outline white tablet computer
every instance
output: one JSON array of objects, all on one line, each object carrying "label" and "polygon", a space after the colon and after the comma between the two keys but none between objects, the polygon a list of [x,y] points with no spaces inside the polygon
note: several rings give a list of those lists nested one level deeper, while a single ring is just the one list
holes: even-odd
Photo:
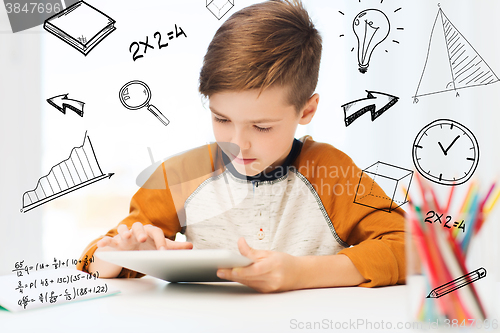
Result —
[{"label": "white tablet computer", "polygon": [[239,254],[236,254],[228,250],[218,249],[214,250],[189,250],[135,251],[118,251],[100,252],[94,253],[97,257],[105,261],[142,273],[171,282],[220,282],[227,281],[217,277],[216,273],[218,268],[227,268],[242,267],[252,264],[252,260]]}]

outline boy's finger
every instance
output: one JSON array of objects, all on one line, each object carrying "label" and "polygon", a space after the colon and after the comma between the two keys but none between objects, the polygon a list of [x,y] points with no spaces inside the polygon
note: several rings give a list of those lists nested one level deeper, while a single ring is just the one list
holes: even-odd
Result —
[{"label": "boy's finger", "polygon": [[238,246],[239,250],[242,255],[251,259],[255,261],[256,260],[264,256],[265,256],[266,251],[260,250],[256,250],[250,247],[247,243],[244,237],[240,237],[238,241]]},{"label": "boy's finger", "polygon": [[110,245],[112,238],[108,236],[106,236],[104,237],[96,243],[97,247],[104,247]]},{"label": "boy's finger", "polygon": [[145,232],[143,224],[139,222],[137,222],[132,225],[132,231],[137,241],[142,243],[146,241],[148,237],[147,233]]},{"label": "boy's finger", "polygon": [[[217,271],[217,275],[222,278],[238,282],[242,280],[249,280],[262,279],[263,275],[267,274],[267,270],[263,271],[262,262],[254,263],[248,266],[244,267],[238,267],[230,269],[220,269]],[[219,276],[219,273],[224,275],[224,277]]]},{"label": "boy's finger", "polygon": [[250,277],[250,278],[239,276],[235,276],[231,274],[232,269],[219,269],[217,272],[217,276],[222,279],[226,280],[240,283],[248,286],[257,290],[261,287],[261,286],[266,284],[266,281],[260,278]]},{"label": "boy's finger", "polygon": [[131,233],[126,225],[122,224],[121,224],[117,227],[117,231],[123,239],[127,239],[131,237]]},{"label": "boy's finger", "polygon": [[232,269],[218,269],[217,272],[217,276],[222,279],[231,280],[232,282],[232,275],[231,273]]},{"label": "boy's finger", "polygon": [[260,277],[268,273],[268,270],[264,271],[262,265],[262,263],[255,263],[245,267],[237,267],[232,269],[230,273],[233,278],[244,279],[254,279],[258,277]]},{"label": "boy's finger", "polygon": [[157,250],[164,248],[166,249],[167,245],[165,239],[165,237],[161,229],[157,228],[154,227],[150,225],[146,225],[144,228],[149,237],[152,238],[155,244]]},{"label": "boy's finger", "polygon": [[166,239],[167,249],[177,250],[180,249],[191,249],[193,248],[193,244],[190,242],[181,242],[171,241],[170,239]]},{"label": "boy's finger", "polygon": [[120,235],[118,234],[112,237],[109,245],[118,249],[120,249],[122,244],[122,239]]}]

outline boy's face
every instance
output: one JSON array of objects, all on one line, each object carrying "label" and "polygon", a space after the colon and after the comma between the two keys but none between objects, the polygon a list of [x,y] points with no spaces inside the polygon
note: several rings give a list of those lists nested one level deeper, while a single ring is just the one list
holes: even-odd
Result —
[{"label": "boy's face", "polygon": [[253,176],[263,171],[269,172],[274,168],[281,165],[291,150],[297,125],[309,123],[315,113],[319,99],[317,94],[313,95],[301,111],[297,113],[294,106],[286,104],[286,89],[281,87],[267,88],[259,97],[259,90],[250,90],[238,92],[228,91],[213,94],[210,98],[210,108],[212,112],[212,121],[215,138],[217,142],[228,142],[237,145],[241,151],[224,151],[232,161],[233,165],[238,172],[244,175]]}]

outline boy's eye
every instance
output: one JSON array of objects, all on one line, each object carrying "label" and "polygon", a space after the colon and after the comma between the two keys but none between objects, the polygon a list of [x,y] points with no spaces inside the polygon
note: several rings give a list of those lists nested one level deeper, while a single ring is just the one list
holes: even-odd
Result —
[{"label": "boy's eye", "polygon": [[227,119],[219,118],[214,116],[214,119],[216,122],[225,123],[229,121]]},{"label": "boy's eye", "polygon": [[[261,132],[267,132],[271,130],[273,128],[271,127],[261,127],[254,125],[255,129]],[[225,123],[229,122],[229,120],[224,118],[219,118],[215,116],[213,117],[215,121],[221,123]]]},{"label": "boy's eye", "polygon": [[267,128],[256,126],[254,127],[259,131],[263,132],[267,132],[271,130],[273,128],[271,127],[267,127]]}]

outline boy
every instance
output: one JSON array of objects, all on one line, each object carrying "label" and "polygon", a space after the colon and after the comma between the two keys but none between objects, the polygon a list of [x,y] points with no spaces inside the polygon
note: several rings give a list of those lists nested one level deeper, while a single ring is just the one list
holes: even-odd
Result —
[{"label": "boy", "polygon": [[[297,289],[342,286],[381,286],[405,282],[404,235],[403,210],[397,209],[390,214],[352,203],[361,172],[348,156],[328,144],[314,142],[309,135],[298,140],[293,137],[298,124],[308,124],[315,114],[320,98],[314,91],[317,83],[321,53],[321,38],[300,2],[289,0],[274,0],[250,6],[232,15],[218,30],[208,48],[200,75],[200,93],[209,98],[214,133],[217,143],[197,148],[167,160],[158,167],[131,200],[130,215],[104,237],[91,243],[82,255],[91,257],[95,251],[158,249],[224,248],[237,251],[255,261],[246,268],[220,269],[217,274],[221,278],[242,283],[264,293]],[[96,259],[87,267],[78,267],[91,272],[98,271],[101,277],[137,277],[141,274]],[[185,233],[188,242],[174,242],[176,232]],[[383,193],[374,181],[370,193]]]}]

